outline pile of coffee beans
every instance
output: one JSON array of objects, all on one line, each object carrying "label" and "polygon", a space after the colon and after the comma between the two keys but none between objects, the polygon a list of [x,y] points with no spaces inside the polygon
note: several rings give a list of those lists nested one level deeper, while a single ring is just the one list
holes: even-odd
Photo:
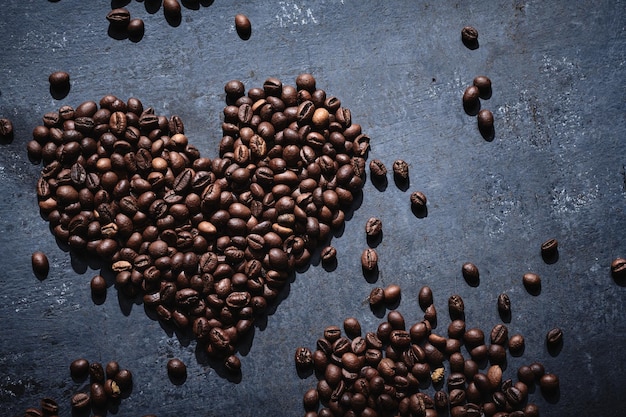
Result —
[{"label": "pile of coffee beans", "polygon": [[[536,384],[546,398],[553,398],[559,393],[559,379],[555,374],[547,373],[541,363],[536,362],[521,366],[511,378],[506,377],[507,347],[510,355],[518,357],[525,341],[521,335],[508,336],[508,327],[498,323],[488,334],[489,342],[485,342],[485,332],[478,328],[466,328],[463,299],[457,295],[450,296],[448,303],[451,321],[446,336],[433,333],[436,321],[432,292],[429,287],[422,287],[418,298],[421,308],[426,310],[423,320],[408,327],[401,312],[392,310],[374,332],[361,333],[361,326],[354,317],[344,320],[344,337],[339,326],[327,326],[314,351],[302,346],[296,350],[295,363],[299,370],[314,369],[318,380],[317,386],[308,390],[302,398],[306,417],[358,416],[408,416],[417,417],[447,415],[454,417],[466,416],[531,417],[540,415],[538,407],[528,401],[529,393]],[[550,348],[562,342],[562,331],[557,328],[547,332],[546,342]],[[426,394],[426,389],[432,389],[433,395]]]},{"label": "pile of coffee beans", "polygon": [[[314,251],[328,243],[333,229],[340,229],[356,193],[361,193],[370,138],[352,120],[350,110],[341,106],[340,100],[317,88],[314,76],[305,73],[296,78],[296,86],[283,85],[277,78],[268,78],[262,86],[247,91],[239,80],[225,84],[226,103],[218,158],[202,157],[185,135],[183,122],[179,116],[163,117],[134,97],[125,102],[109,94],[98,102],[86,101],[75,108],[64,106],[43,116],[43,125],[36,127],[27,148],[30,160],[43,162],[43,170],[36,187],[40,210],[58,241],[80,254],[99,256],[111,265],[118,290],[131,297],[142,296],[145,305],[161,319],[182,329],[190,329],[209,356],[222,359],[228,370],[238,371],[239,360],[234,355],[238,341],[251,329],[256,316],[263,313],[297,268],[308,264]],[[95,288],[102,291],[102,279]]]}]

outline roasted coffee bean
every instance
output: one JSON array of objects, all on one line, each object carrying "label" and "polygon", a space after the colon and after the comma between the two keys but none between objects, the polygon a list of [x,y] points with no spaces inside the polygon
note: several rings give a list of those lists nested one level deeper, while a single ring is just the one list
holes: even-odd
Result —
[{"label": "roasted coffee bean", "polygon": [[448,327],[448,336],[451,338],[462,340],[465,334],[466,330],[466,326],[465,321],[458,319],[452,321]]},{"label": "roasted coffee bean", "polygon": [[145,30],[145,25],[143,19],[136,18],[129,21],[126,29],[128,33],[129,39],[134,40],[138,40],[142,38],[144,34]]},{"label": "roasted coffee bean", "polygon": [[132,383],[133,379],[132,374],[129,370],[125,369],[121,369],[114,378],[115,381],[122,390],[124,390],[129,389],[132,385]]},{"label": "roasted coffee bean", "polygon": [[461,33],[462,41],[466,46],[471,47],[477,44],[478,40],[478,32],[475,28],[470,26],[465,26],[467,27],[463,27]]},{"label": "roasted coffee bean", "polygon": [[410,197],[411,207],[416,210],[422,210],[426,207],[427,201],[425,194],[420,191],[415,191],[411,193]]},{"label": "roasted coffee bean", "polygon": [[300,370],[306,370],[310,369],[313,365],[313,357],[312,353],[308,348],[304,347],[297,347],[295,354],[295,361],[296,367]]},{"label": "roasted coffee bean", "polygon": [[344,330],[346,334],[350,337],[354,338],[360,336],[361,334],[361,326],[359,322],[356,318],[352,317],[348,318],[346,318],[343,323]]},{"label": "roasted coffee bean", "polygon": [[70,83],[70,76],[67,72],[61,71],[57,71],[49,74],[49,82],[52,89],[58,90],[62,90],[68,88]]},{"label": "roasted coffee bean", "polygon": [[467,262],[462,265],[462,275],[465,280],[469,285],[474,286],[478,284],[480,279],[480,275],[477,266],[469,262]]},{"label": "roasted coffee bean", "polygon": [[478,88],[480,94],[480,98],[485,99],[490,99],[492,91],[491,86],[491,80],[485,76],[481,75],[475,77],[473,81],[473,85]]},{"label": "roasted coffee bean", "polygon": [[4,118],[0,118],[0,140],[3,141],[8,141],[12,140],[13,136],[13,125],[10,119]]},{"label": "roasted coffee bean", "polygon": [[365,231],[367,236],[370,237],[375,237],[379,236],[382,231],[382,222],[379,218],[372,217],[367,220],[365,227]]},{"label": "roasted coffee bean", "polygon": [[44,278],[48,276],[49,270],[49,262],[47,257],[42,251],[37,251],[32,254],[31,258],[31,262],[33,271],[37,277]]},{"label": "roasted coffee bean", "polygon": [[95,295],[100,296],[105,294],[107,289],[107,284],[105,278],[100,275],[96,275],[91,279],[90,286],[92,294]]},{"label": "roasted coffee bean", "polygon": [[386,287],[383,289],[385,303],[390,304],[394,304],[398,302],[401,296],[401,287],[395,284],[391,284]]},{"label": "roasted coffee bean", "polygon": [[163,0],[163,10],[166,17],[171,18],[178,18],[181,14],[181,6],[178,0]]},{"label": "roasted coffee bean", "polygon": [[371,175],[375,178],[384,178],[387,174],[387,169],[383,162],[377,159],[375,159],[370,161],[369,166]]},{"label": "roasted coffee bean", "polygon": [[167,361],[167,371],[170,378],[177,379],[182,379],[186,377],[187,373],[187,367],[180,359],[174,358]]},{"label": "roasted coffee bean", "polygon": [[508,295],[504,293],[501,293],[498,297],[497,302],[497,306],[500,316],[505,318],[511,315],[511,304],[510,299]]},{"label": "roasted coffee bean", "polygon": [[621,279],[626,277],[626,259],[622,258],[617,258],[612,261],[611,266],[611,272],[614,279]]},{"label": "roasted coffee bean", "polygon": [[435,327],[437,322],[437,312],[435,307],[433,303],[431,305],[427,307],[424,313],[424,319],[428,321],[432,327]]},{"label": "roasted coffee bean", "polygon": [[90,397],[92,406],[96,408],[104,408],[107,403],[107,396],[102,383],[95,382],[90,385]]},{"label": "roasted coffee bean", "polygon": [[527,273],[523,275],[523,283],[527,291],[531,294],[536,295],[540,292],[541,288],[541,279],[538,274],[532,273]]},{"label": "roasted coffee bean", "polygon": [[361,264],[364,271],[370,272],[376,270],[378,267],[378,255],[375,249],[371,248],[367,248],[362,252],[361,259]]},{"label": "roasted coffee bean", "polygon": [[103,383],[105,379],[105,374],[104,369],[101,363],[97,362],[91,362],[89,365],[89,373],[91,382]]},{"label": "roasted coffee bean", "polygon": [[519,356],[524,351],[525,345],[525,341],[523,336],[519,334],[514,334],[516,335],[511,336],[508,343],[509,350],[512,356]]},{"label": "roasted coffee bean", "polygon": [[127,26],[130,20],[130,12],[125,8],[117,8],[112,10],[107,14],[106,18],[109,22],[112,25],[120,27],[124,27]]},{"label": "roasted coffee bean", "polygon": [[503,324],[498,324],[494,326],[490,334],[490,340],[492,344],[502,345],[503,346],[507,344],[508,340],[508,328]]},{"label": "roasted coffee bean", "polygon": [[322,261],[328,263],[332,262],[336,260],[337,252],[337,251],[334,247],[329,245],[323,248],[322,249],[320,253],[320,257]]},{"label": "roasted coffee bean", "polygon": [[395,179],[396,178],[399,180],[403,181],[407,181],[409,178],[409,167],[407,163],[403,160],[395,160],[392,166]]},{"label": "roasted coffee bean", "polygon": [[460,296],[455,294],[449,297],[448,302],[449,313],[452,320],[458,319],[464,317],[464,304],[463,300]]},{"label": "roasted coffee bean", "polygon": [[421,309],[425,312],[426,308],[433,304],[433,294],[431,288],[427,286],[423,286],[420,290],[418,294],[418,301]]},{"label": "roasted coffee bean", "polygon": [[547,346],[549,349],[553,349],[559,347],[563,342],[563,331],[559,328],[554,328],[547,332],[546,339]]},{"label": "roasted coffee bean", "polygon": [[77,359],[73,361],[70,365],[70,374],[72,378],[79,380],[86,378],[89,372],[89,363],[86,359]]},{"label": "roasted coffee bean", "polygon": [[379,287],[377,287],[371,290],[368,300],[371,306],[376,306],[380,305],[385,302],[385,298],[384,289]]},{"label": "roasted coffee bean", "polygon": [[111,379],[115,377],[119,371],[120,369],[118,362],[114,361],[111,361],[107,363],[105,367],[105,371],[106,377]]},{"label": "roasted coffee bean", "polygon": [[471,328],[465,332],[464,339],[467,346],[471,348],[484,344],[484,333],[481,329],[477,328]]},{"label": "roasted coffee bean", "polygon": [[479,98],[480,94],[479,88],[473,85],[466,88],[463,94],[462,98],[462,102],[464,110],[468,115],[476,115],[480,107],[480,102]]},{"label": "roasted coffee bean", "polygon": [[121,393],[121,390],[118,384],[112,379],[107,379],[105,382],[104,387],[104,391],[107,397],[112,399],[116,399],[120,397]]},{"label": "roasted coffee bean", "polygon": [[487,109],[483,109],[478,112],[477,119],[478,127],[481,132],[488,132],[493,130],[494,124],[494,120],[493,113]]},{"label": "roasted coffee bean", "polygon": [[229,355],[224,361],[224,366],[226,370],[232,374],[237,374],[241,372],[241,362],[238,356],[234,355]]},{"label": "roasted coffee bean", "polygon": [[58,404],[54,399],[47,397],[42,399],[40,403],[41,409],[46,415],[57,415],[59,410],[59,408]]},{"label": "roasted coffee bean", "polygon": [[252,29],[250,20],[246,15],[242,14],[237,14],[235,17],[235,27],[238,34],[241,39],[246,40],[250,38]]},{"label": "roasted coffee bean", "polygon": [[78,393],[74,395],[73,395],[71,399],[71,405],[72,409],[79,411],[81,411],[87,409],[90,405],[90,398],[88,394],[84,393]]}]

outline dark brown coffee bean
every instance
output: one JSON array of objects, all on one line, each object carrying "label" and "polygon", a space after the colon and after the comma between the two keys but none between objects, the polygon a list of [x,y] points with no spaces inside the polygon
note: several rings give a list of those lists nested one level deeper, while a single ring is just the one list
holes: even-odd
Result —
[{"label": "dark brown coffee bean", "polygon": [[119,398],[121,394],[121,390],[118,384],[112,378],[106,380],[104,386],[104,391],[107,397],[108,398],[115,399]]},{"label": "dark brown coffee bean", "polygon": [[448,303],[449,313],[452,320],[458,319],[464,317],[464,302],[461,296],[455,294],[449,297]]},{"label": "dark brown coffee bean", "polygon": [[424,319],[429,322],[432,327],[435,327],[437,322],[437,312],[435,307],[433,303],[431,305],[427,307],[424,313]]},{"label": "dark brown coffee bean", "polygon": [[368,300],[371,306],[376,306],[380,305],[385,302],[384,288],[377,287],[371,290]]},{"label": "dark brown coffee bean", "polygon": [[523,408],[524,417],[539,417],[539,409],[537,405],[535,404],[529,403]]},{"label": "dark brown coffee bean", "polygon": [[348,318],[346,318],[343,323],[344,330],[347,335],[352,338],[353,338],[357,337],[361,335],[361,326],[359,322],[356,318],[352,317]]},{"label": "dark brown coffee bean", "polygon": [[121,369],[114,378],[115,381],[119,386],[122,390],[126,390],[130,388],[132,384],[133,379],[132,374],[129,370],[125,369]]},{"label": "dark brown coffee bean", "polygon": [[369,166],[371,175],[375,178],[382,178],[386,176],[387,174],[387,169],[382,161],[381,161],[377,159],[373,159],[375,160],[371,160]]},{"label": "dark brown coffee bean", "polygon": [[107,363],[105,367],[105,371],[106,377],[111,379],[115,377],[119,371],[120,369],[118,362],[114,361],[111,361]]},{"label": "dark brown coffee bean", "polygon": [[336,259],[337,253],[336,249],[332,246],[329,245],[321,249],[320,256],[322,262],[329,263],[334,262]]},{"label": "dark brown coffee bean", "polygon": [[510,316],[511,312],[511,304],[510,299],[508,295],[504,293],[501,293],[498,297],[497,302],[497,306],[499,313],[501,317],[506,318]]},{"label": "dark brown coffee bean", "polygon": [[611,272],[614,279],[621,279],[626,277],[626,259],[622,258],[617,258],[612,261],[611,266]]},{"label": "dark brown coffee bean", "polygon": [[79,380],[86,378],[89,372],[89,363],[86,359],[77,359],[73,361],[70,365],[70,374],[72,378]]},{"label": "dark brown coffee bean", "polygon": [[475,77],[473,81],[473,85],[478,88],[480,94],[480,98],[485,99],[490,99],[492,91],[491,86],[491,80],[485,76],[481,75]]},{"label": "dark brown coffee bean", "polygon": [[478,112],[477,119],[478,127],[481,132],[488,132],[493,130],[494,124],[494,120],[493,113],[487,109],[483,109]]},{"label": "dark brown coffee bean", "polygon": [[392,166],[395,179],[396,178],[399,180],[403,181],[407,181],[409,177],[409,167],[407,163],[403,160],[395,160]]},{"label": "dark brown coffee bean", "polygon": [[95,382],[90,385],[90,396],[91,402],[93,407],[98,408],[104,408],[107,403],[107,396],[102,383]]},{"label": "dark brown coffee bean", "polygon": [[431,288],[427,286],[423,286],[420,290],[418,294],[418,301],[421,309],[424,311],[431,305],[433,304],[433,294]]},{"label": "dark brown coffee bean", "polygon": [[476,265],[469,262],[467,262],[462,265],[462,274],[465,280],[469,285],[474,286],[478,284],[480,280],[480,276],[479,271]]},{"label": "dark brown coffee bean", "polygon": [[545,369],[544,367],[541,363],[535,362],[529,365],[529,366],[534,375],[535,379],[538,380],[545,374]]},{"label": "dark brown coffee bean", "polygon": [[466,330],[466,325],[464,321],[462,320],[456,319],[458,320],[453,320],[448,327],[448,336],[455,339],[462,340],[465,334]]},{"label": "dark brown coffee bean", "polygon": [[364,271],[370,272],[376,270],[378,267],[378,255],[375,249],[367,248],[362,252],[361,259],[361,264]]},{"label": "dark brown coffee bean", "polygon": [[523,275],[523,283],[527,291],[531,294],[536,295],[540,292],[541,288],[541,279],[538,274],[532,273],[527,273]]},{"label": "dark brown coffee bean", "polygon": [[477,328],[471,328],[465,332],[464,339],[467,346],[471,348],[484,344],[484,333],[481,329]]},{"label": "dark brown coffee bean", "polygon": [[90,398],[88,394],[84,393],[76,393],[71,399],[71,405],[72,409],[79,411],[81,411],[87,409],[90,405]]},{"label": "dark brown coffee bean", "polygon": [[411,193],[410,198],[411,205],[413,209],[418,210],[422,210],[426,207],[427,201],[425,194],[419,191],[415,191]]},{"label": "dark brown coffee bean", "polygon": [[54,399],[46,397],[42,399],[40,403],[41,409],[47,415],[57,415],[59,410],[59,407],[57,403]]},{"label": "dark brown coffee bean", "polygon": [[239,374],[241,371],[241,361],[238,356],[234,355],[229,355],[224,361],[224,366],[226,370],[232,374]]},{"label": "dark brown coffee bean", "polygon": [[525,341],[523,336],[519,334],[514,334],[509,340],[508,345],[510,353],[514,356],[518,356],[522,354],[524,350],[525,346]]},{"label": "dark brown coffee bean", "polygon": [[479,88],[473,85],[466,88],[463,94],[462,98],[462,102],[464,110],[467,114],[472,116],[477,114],[480,107],[480,102],[479,98],[480,94]]},{"label": "dark brown coffee bean", "polygon": [[44,414],[40,409],[34,408],[29,408],[25,410],[24,415],[26,417],[42,417],[45,415]]},{"label": "dark brown coffee bean", "polygon": [[130,12],[125,8],[117,8],[112,10],[107,14],[106,18],[109,22],[112,25],[120,27],[124,27],[129,24],[130,18]]},{"label": "dark brown coffee bean", "polygon": [[549,331],[548,332],[546,336],[546,342],[549,349],[553,349],[559,347],[563,342],[563,331],[559,328],[554,328]]},{"label": "dark brown coffee bean", "polygon": [[477,44],[478,40],[478,32],[474,27],[470,26],[465,26],[467,27],[463,27],[461,33],[462,41],[466,46],[471,47]]},{"label": "dark brown coffee bean", "polygon": [[100,275],[95,275],[92,279],[90,283],[90,286],[92,294],[95,295],[100,296],[105,294],[107,290],[107,284],[105,278]]},{"label": "dark brown coffee bean", "polygon": [[391,284],[384,288],[384,297],[385,303],[390,304],[394,304],[398,302],[401,296],[401,287],[395,284]]},{"label": "dark brown coffee bean", "polygon": [[252,29],[250,20],[246,15],[242,14],[237,14],[235,17],[235,27],[238,34],[241,39],[246,40],[250,38]]},{"label": "dark brown coffee bean", "polygon": [[67,72],[61,71],[57,71],[49,74],[49,82],[52,89],[58,90],[62,90],[68,88],[70,84],[70,76]]},{"label": "dark brown coffee bean", "polygon": [[104,369],[101,363],[97,362],[93,362],[89,364],[89,373],[91,382],[103,383],[105,379],[105,374]]},{"label": "dark brown coffee bean", "polygon": [[167,361],[167,371],[170,378],[177,379],[182,379],[186,377],[187,373],[187,369],[185,364],[179,359],[174,358]]},{"label": "dark brown coffee bean", "polygon": [[[134,18],[136,19],[132,19],[128,22],[127,29],[129,39],[134,40],[138,40],[142,38],[144,34],[145,30],[145,25],[143,20],[138,18]],[[176,133],[178,132],[173,132]]]},{"label": "dark brown coffee bean", "polygon": [[367,236],[370,237],[375,237],[379,236],[382,231],[382,222],[379,218],[372,217],[367,220],[365,227],[365,231]]},{"label": "dark brown coffee bean", "polygon": [[297,347],[295,354],[295,361],[296,367],[300,370],[307,370],[312,368],[313,364],[313,357],[312,353],[308,348],[304,347]]},{"label": "dark brown coffee bean", "polygon": [[181,13],[181,6],[178,0],[163,0],[163,7],[164,13],[167,18],[175,18],[173,19],[180,17]]},{"label": "dark brown coffee bean", "polygon": [[47,257],[42,251],[37,251],[32,254],[31,258],[31,262],[33,271],[37,277],[42,278],[48,277],[49,269],[49,262]]},{"label": "dark brown coffee bean", "polygon": [[0,140],[3,141],[9,141],[13,139],[13,125],[10,119],[4,118],[0,118]]},{"label": "dark brown coffee bean", "polygon": [[508,328],[503,324],[498,324],[494,326],[490,334],[490,340],[492,344],[502,345],[503,346],[507,344],[508,340]]}]

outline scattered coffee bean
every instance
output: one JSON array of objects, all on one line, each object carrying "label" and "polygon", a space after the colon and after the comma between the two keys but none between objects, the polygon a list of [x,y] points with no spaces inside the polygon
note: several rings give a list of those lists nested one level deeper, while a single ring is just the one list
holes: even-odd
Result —
[{"label": "scattered coffee bean", "polygon": [[295,354],[295,361],[296,367],[300,370],[306,370],[311,369],[313,365],[313,361],[312,352],[308,348],[304,347],[297,347]]},{"label": "scattered coffee bean", "polygon": [[91,291],[93,295],[101,296],[105,294],[107,290],[107,284],[105,278],[100,275],[95,275],[91,280],[90,285]]},{"label": "scattered coffee bean", "polygon": [[506,345],[508,342],[508,328],[503,324],[497,324],[492,330],[490,336],[490,340],[492,344],[502,345]]},{"label": "scattered coffee bean", "polygon": [[61,71],[57,71],[49,74],[49,82],[52,89],[59,90],[63,90],[69,87],[70,83],[70,76],[67,72]]},{"label": "scattered coffee bean", "polygon": [[47,415],[57,415],[59,410],[59,408],[58,404],[54,399],[46,397],[41,400],[41,410]]},{"label": "scattered coffee bean", "polygon": [[516,335],[511,336],[508,343],[508,347],[510,352],[513,356],[518,356],[522,354],[524,350],[525,346],[525,341],[523,336],[519,334],[514,334]]},{"label": "scattered coffee bean", "polygon": [[33,271],[37,277],[44,278],[48,276],[49,270],[49,262],[47,257],[42,251],[37,251],[32,254],[31,258],[31,262]]},{"label": "scattered coffee bean", "polygon": [[3,142],[9,141],[13,139],[13,125],[11,120],[7,118],[0,118],[0,141],[5,141]]},{"label": "scattered coffee bean", "polygon": [[474,50],[478,43],[478,32],[475,28],[470,26],[465,26],[467,27],[463,27],[461,32],[462,42],[468,47]]},{"label": "scattered coffee bean", "polygon": [[550,349],[558,348],[556,347],[560,346],[563,342],[563,331],[559,328],[554,328],[547,332],[546,339],[547,347]]},{"label": "scattered coffee bean", "polygon": [[379,236],[382,231],[382,222],[379,218],[372,217],[367,220],[365,227],[365,231],[367,236],[370,237],[375,237]]},{"label": "scattered coffee bean", "polygon": [[347,335],[352,338],[357,337],[361,335],[361,325],[359,321],[355,318],[354,317],[350,317],[345,319],[343,324],[344,330]]},{"label": "scattered coffee bean", "polygon": [[378,255],[375,249],[371,248],[366,248],[362,253],[361,257],[361,261],[362,269],[368,272],[375,271],[378,267]]},{"label": "scattered coffee bean", "polygon": [[89,362],[85,359],[81,358],[73,361],[70,365],[70,373],[72,378],[79,380],[86,378],[89,373]]},{"label": "scattered coffee bean", "polygon": [[420,290],[418,294],[418,301],[421,309],[424,311],[431,305],[433,304],[433,294],[431,288],[427,286],[423,286]]},{"label": "scattered coffee bean", "polygon": [[557,240],[552,238],[542,243],[541,248],[541,253],[544,257],[547,256],[551,256],[555,254],[557,252],[558,248],[558,242]]},{"label": "scattered coffee bean", "polygon": [[128,35],[131,40],[138,40],[142,38],[144,34],[145,30],[145,25],[143,20],[138,18],[134,18],[128,22],[127,29]]},{"label": "scattered coffee bean", "polygon": [[163,10],[166,17],[167,18],[176,18],[180,17],[181,13],[181,6],[178,0],[163,0]]},{"label": "scattered coffee bean", "polygon": [[468,284],[473,286],[480,282],[480,275],[477,266],[469,262],[467,262],[462,265],[462,273],[463,277]]},{"label": "scattered coffee bean", "polygon": [[523,283],[527,291],[531,294],[536,295],[540,292],[541,288],[541,279],[538,274],[532,273],[527,273],[523,275]]},{"label": "scattered coffee bean", "polygon": [[90,405],[90,398],[88,394],[84,393],[76,393],[71,399],[71,405],[72,409],[79,411],[81,411],[87,409]]},{"label": "scattered coffee bean", "polygon": [[407,163],[403,160],[395,160],[392,167],[393,169],[394,177],[398,180],[403,181],[407,181],[409,178],[409,167]]},{"label": "scattered coffee bean", "polygon": [[486,109],[481,109],[478,113],[477,117],[478,127],[481,132],[489,132],[493,130],[494,124],[494,119],[493,114],[490,110]]},{"label": "scattered coffee bean", "polygon": [[541,390],[544,395],[552,395],[556,394],[559,390],[559,379],[557,375],[550,373],[545,373],[541,378],[539,383]]},{"label": "scattered coffee bean", "polygon": [[391,284],[384,288],[384,297],[385,303],[390,304],[394,304],[398,302],[401,296],[401,287],[395,284]]},{"label": "scattered coffee bean", "polygon": [[611,272],[614,279],[621,279],[626,277],[626,259],[622,258],[617,258],[612,261],[611,266]]},{"label": "scattered coffee bean", "polygon": [[328,263],[336,261],[337,251],[335,247],[329,245],[323,248],[322,249],[320,253],[320,257],[322,261],[323,262]]},{"label": "scattered coffee bean", "polygon": [[368,298],[368,301],[371,306],[377,306],[383,304],[385,301],[384,289],[379,287],[375,287],[377,288],[372,289]]},{"label": "scattered coffee bean", "polygon": [[414,191],[416,192],[411,193],[410,198],[411,205],[413,209],[419,210],[423,210],[426,206],[427,202],[427,198],[426,197],[423,193],[419,191]]},{"label": "scattered coffee bean", "polygon": [[485,99],[490,99],[492,92],[491,81],[488,77],[480,75],[480,76],[475,77],[473,81],[473,85],[478,88],[480,98]]},{"label": "scattered coffee bean", "polygon": [[464,302],[461,296],[455,294],[449,297],[448,301],[449,315],[452,320],[463,318],[465,309]]},{"label": "scattered coffee bean", "polygon": [[246,40],[250,38],[251,34],[251,23],[249,19],[246,15],[242,14],[237,14],[235,17],[235,27],[238,34],[241,39]]},{"label": "scattered coffee bean", "polygon": [[182,379],[186,377],[187,373],[187,369],[185,364],[180,360],[176,358],[172,358],[167,363],[167,370],[168,374],[171,378],[178,379]]},{"label": "scattered coffee bean", "polygon": [[473,85],[466,88],[462,97],[462,101],[463,107],[465,111],[468,115],[476,115],[480,107],[480,102],[479,98],[480,96],[480,92],[478,86]]},{"label": "scattered coffee bean", "polygon": [[112,10],[107,14],[106,18],[112,26],[122,27],[126,27],[130,20],[130,12],[125,8],[117,8]]},{"label": "scattered coffee bean", "polygon": [[371,175],[375,178],[378,179],[384,178],[387,174],[387,169],[383,162],[377,159],[375,159],[370,161],[369,166]]},{"label": "scattered coffee bean", "polygon": [[89,365],[89,374],[91,382],[103,383],[105,379],[105,372],[103,367],[101,363],[97,362],[91,362]]},{"label": "scattered coffee bean", "polygon": [[501,317],[506,318],[510,316],[511,312],[511,303],[510,299],[508,295],[504,293],[501,293],[498,297],[497,301],[497,305],[498,311]]}]

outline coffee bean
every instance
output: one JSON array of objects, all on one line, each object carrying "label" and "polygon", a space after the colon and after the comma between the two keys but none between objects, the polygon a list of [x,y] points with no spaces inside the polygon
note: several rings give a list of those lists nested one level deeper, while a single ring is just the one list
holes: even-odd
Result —
[{"label": "coffee bean", "polygon": [[448,303],[449,313],[452,320],[464,317],[464,304],[463,300],[460,296],[455,294],[449,297]]},{"label": "coffee bean", "polygon": [[320,257],[322,261],[323,262],[327,263],[334,262],[336,259],[337,253],[336,249],[332,246],[328,245],[330,246],[323,247],[320,253]]},{"label": "coffee bean", "polygon": [[376,270],[378,267],[378,255],[375,249],[367,248],[362,252],[361,259],[361,263],[363,271],[370,272]]},{"label": "coffee bean", "polygon": [[382,161],[381,161],[377,159],[372,159],[369,164],[370,172],[373,177],[378,179],[383,178],[387,175],[387,169]]},{"label": "coffee bean", "polygon": [[241,371],[241,362],[238,356],[234,355],[229,355],[224,361],[224,368],[232,374],[239,374]]},{"label": "coffee bean", "polygon": [[532,273],[527,273],[523,275],[523,283],[526,289],[530,294],[537,295],[541,290],[541,279],[538,274]]},{"label": "coffee bean", "polygon": [[49,262],[47,257],[42,251],[37,251],[32,254],[31,258],[31,262],[33,271],[37,277],[42,278],[48,277],[49,269]]},{"label": "coffee bean", "polygon": [[423,193],[419,191],[414,191],[410,196],[410,200],[412,208],[418,210],[423,210],[426,206],[427,202],[427,198],[426,197]]},{"label": "coffee bean", "polygon": [[89,373],[91,382],[103,383],[105,379],[105,374],[104,369],[101,363],[97,362],[91,362],[89,365]]},{"label": "coffee bean", "polygon": [[541,388],[542,394],[550,396],[556,394],[559,390],[559,379],[557,375],[551,373],[547,373],[542,376],[539,382]]},{"label": "coffee bean", "polygon": [[115,382],[119,385],[120,389],[125,390],[129,389],[132,385],[133,379],[132,374],[129,370],[125,369],[121,369],[114,378]]},{"label": "coffee bean", "polygon": [[180,17],[181,13],[181,6],[178,0],[163,0],[163,8],[166,18],[175,18],[173,19]]},{"label": "coffee bean", "polygon": [[74,395],[73,395],[71,399],[71,408],[77,411],[81,411],[87,409],[90,405],[90,398],[88,394],[84,393],[78,393]]},{"label": "coffee bean", "polygon": [[503,324],[498,324],[494,326],[490,334],[490,340],[492,344],[505,345],[508,341],[508,328]]},{"label": "coffee bean", "polygon": [[621,279],[626,277],[626,259],[622,258],[617,258],[612,261],[611,266],[611,272],[614,279]]},{"label": "coffee bean", "polygon": [[185,364],[180,360],[176,358],[172,358],[167,363],[167,371],[170,378],[177,379],[182,379],[186,378],[187,373],[187,369]]},{"label": "coffee bean", "polygon": [[464,336],[464,340],[467,346],[471,348],[484,344],[484,333],[481,329],[477,328],[471,328],[465,332]]},{"label": "coffee bean", "polygon": [[90,396],[91,402],[93,407],[98,408],[102,408],[106,407],[107,401],[107,396],[105,392],[104,387],[101,383],[92,383],[90,386]]},{"label": "coffee bean", "polygon": [[115,377],[119,371],[120,369],[118,362],[114,361],[109,361],[105,367],[105,371],[106,377],[111,379]]},{"label": "coffee bean", "polygon": [[462,265],[462,274],[466,282],[471,286],[475,286],[479,283],[480,279],[480,275],[477,266],[470,262],[467,262]]},{"label": "coffee bean", "polygon": [[118,384],[112,379],[107,379],[105,382],[104,387],[104,391],[107,397],[111,399],[115,399],[119,398],[121,394],[121,390]]},{"label": "coffee bean", "polygon": [[357,337],[361,335],[361,326],[359,322],[356,318],[352,317],[345,319],[343,325],[345,333],[350,337],[353,338]]},{"label": "coffee bean", "polygon": [[478,43],[478,32],[475,28],[470,26],[465,26],[467,27],[463,27],[461,33],[462,41],[465,45],[471,49],[475,49]]},{"label": "coffee bean", "polygon": [[385,303],[390,304],[394,304],[398,302],[401,296],[401,287],[395,284],[391,284],[384,288],[384,297]]},{"label": "coffee bean", "polygon": [[295,361],[296,367],[300,370],[306,370],[310,369],[313,365],[313,359],[312,352],[308,348],[304,347],[297,347],[295,354]]},{"label": "coffee bean", "polygon": [[377,306],[385,302],[384,288],[377,287],[373,289],[372,290],[368,298],[368,300],[371,306]]},{"label": "coffee bean", "polygon": [[134,40],[138,40],[142,38],[144,34],[145,30],[145,25],[143,20],[138,18],[134,18],[136,19],[132,19],[128,22],[127,29],[129,39]]},{"label": "coffee bean", "polygon": [[107,289],[107,284],[105,279],[101,275],[97,275],[92,278],[90,285],[91,291],[93,295],[101,296],[105,294]]},{"label": "coffee bean", "polygon": [[238,34],[241,39],[246,40],[250,38],[251,34],[251,23],[247,16],[243,14],[237,14],[235,17],[235,27]]},{"label": "coffee bean", "polygon": [[462,98],[462,102],[464,110],[468,115],[477,115],[480,108],[480,102],[479,98],[480,96],[480,92],[478,86],[473,85],[466,88],[463,94]]},{"label": "coffee bean", "polygon": [[511,304],[510,299],[508,295],[504,293],[501,293],[498,297],[497,302],[497,306],[499,313],[501,317],[506,318],[511,315]]},{"label": "coffee bean", "polygon": [[395,160],[392,166],[394,175],[395,178],[401,181],[408,181],[409,177],[409,167],[407,163],[403,160]]},{"label": "coffee bean", "polygon": [[382,222],[379,218],[372,217],[367,220],[365,227],[365,231],[367,236],[370,237],[375,237],[379,236],[382,231]]},{"label": "coffee bean", "polygon": [[480,98],[485,99],[489,99],[492,93],[491,84],[491,80],[485,76],[481,75],[476,77],[475,77],[473,81],[473,85],[478,88],[480,94]]},{"label": "coffee bean", "polygon": [[542,243],[541,248],[541,252],[542,256],[546,257],[547,256],[553,256],[558,250],[558,241],[555,239],[550,239]]},{"label": "coffee bean", "polygon": [[119,27],[124,27],[129,24],[130,18],[130,12],[125,8],[117,8],[112,10],[107,14],[106,18],[111,25]]},{"label": "coffee bean", "polygon": [[9,141],[13,139],[13,125],[10,119],[4,118],[0,118],[0,141]]},{"label": "coffee bean", "polygon": [[45,415],[44,414],[40,409],[34,408],[29,408],[25,410],[24,416],[27,417],[42,417]]},{"label": "coffee bean", "polygon": [[545,373],[545,369],[543,365],[538,362],[534,362],[529,365],[529,367],[533,373],[536,380],[539,380]]},{"label": "coffee bean", "polygon": [[40,403],[41,409],[47,415],[54,415],[58,414],[59,408],[58,404],[54,399],[46,397],[42,399]]},{"label": "coffee bean", "polygon": [[79,380],[86,378],[89,372],[89,363],[86,359],[77,359],[73,361],[70,365],[70,373],[72,378]]},{"label": "coffee bean", "polygon": [[57,90],[63,90],[68,88],[70,84],[70,76],[67,72],[61,71],[57,71],[49,74],[49,82],[52,89]]},{"label": "coffee bean", "polygon": [[512,356],[520,356],[523,352],[525,347],[525,343],[523,335],[517,334],[510,337],[508,344],[509,350]]},{"label": "coffee bean", "polygon": [[550,349],[554,349],[559,347],[563,342],[563,331],[559,328],[552,328],[554,329],[549,330],[546,336],[546,340],[547,346]]}]

